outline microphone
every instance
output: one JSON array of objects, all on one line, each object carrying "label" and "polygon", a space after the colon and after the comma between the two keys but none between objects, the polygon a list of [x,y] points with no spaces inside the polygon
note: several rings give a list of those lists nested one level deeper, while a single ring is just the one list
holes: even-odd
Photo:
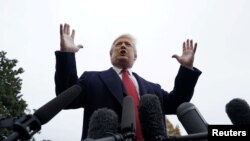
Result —
[{"label": "microphone", "polygon": [[237,98],[232,99],[230,102],[229,101],[226,105],[226,112],[231,121],[234,125],[241,125],[246,124],[250,125],[250,107],[247,102],[243,99]]},{"label": "microphone", "polygon": [[118,117],[116,113],[113,110],[105,108],[102,108],[95,111],[94,112],[90,118],[88,133],[88,138],[96,139],[101,138],[108,136],[110,136],[110,134],[116,134],[118,131]]},{"label": "microphone", "polygon": [[136,127],[135,114],[134,108],[134,104],[132,96],[126,96],[123,100],[123,106],[121,122],[121,133],[125,135],[123,136],[128,136],[132,135],[132,136],[127,138],[126,141],[130,141],[134,140],[134,136]]},{"label": "microphone", "polygon": [[13,128],[14,132],[4,141],[13,141],[18,139],[22,139],[26,140],[30,139],[33,135],[39,131],[40,131],[42,125],[46,123],[50,120],[59,112],[63,109],[67,107],[76,97],[80,95],[81,91],[81,87],[77,85],[73,85],[73,86],[69,88],[56,97],[40,108],[32,115],[24,115],[22,116],[13,123]]},{"label": "microphone", "polygon": [[204,133],[202,137],[205,135],[207,135],[208,129],[208,125],[207,123],[198,110],[193,104],[188,102],[184,102],[178,107],[176,112],[179,120],[181,122],[188,134],[203,133]]},{"label": "microphone", "polygon": [[140,98],[139,105],[138,110],[139,108],[139,115],[141,126],[142,133],[145,141],[155,141],[162,140],[167,137],[167,134],[165,130],[165,126],[163,118],[163,115],[159,98],[155,95],[151,94],[145,94]]},{"label": "microphone", "polygon": [[94,112],[90,118],[88,133],[87,139],[83,140],[86,141],[123,141],[123,138],[121,134],[117,134],[118,130],[118,117],[116,113],[113,110],[105,108],[102,108],[95,111]]},{"label": "microphone", "polygon": [[126,96],[123,100],[123,106],[121,122],[121,133],[118,133],[118,126],[119,128],[118,121],[118,117],[116,113],[110,109],[104,108],[99,109],[93,113],[90,119],[89,127],[88,132],[88,137],[83,141],[134,141],[135,137],[135,115],[133,102],[133,98],[130,96]]},{"label": "microphone", "polygon": [[73,100],[80,95],[81,91],[81,87],[78,85],[74,85],[69,88],[53,99],[37,110],[36,110],[34,114],[40,121],[42,125],[48,122],[49,121],[58,113],[63,109],[67,107]]}]

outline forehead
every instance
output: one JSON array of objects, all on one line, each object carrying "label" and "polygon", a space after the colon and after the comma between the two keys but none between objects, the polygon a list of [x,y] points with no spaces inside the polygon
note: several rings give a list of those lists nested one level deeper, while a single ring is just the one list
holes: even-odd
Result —
[{"label": "forehead", "polygon": [[133,39],[129,37],[121,37],[117,39],[114,41],[114,45],[115,44],[119,42],[126,42],[124,41],[128,42],[133,43]]}]

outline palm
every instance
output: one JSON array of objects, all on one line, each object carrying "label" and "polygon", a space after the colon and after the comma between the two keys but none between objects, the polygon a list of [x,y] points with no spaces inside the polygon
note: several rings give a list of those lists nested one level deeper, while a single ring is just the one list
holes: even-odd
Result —
[{"label": "palm", "polygon": [[193,41],[191,40],[187,40],[187,41],[183,43],[183,52],[181,56],[175,55],[173,55],[173,58],[176,58],[179,63],[184,66],[189,68],[193,68],[194,57],[197,46],[197,43],[195,43],[194,47],[193,45]]},{"label": "palm", "polygon": [[73,29],[71,35],[70,33],[70,28],[68,24],[63,25],[65,26],[60,25],[60,36],[61,38],[60,43],[61,47],[61,51],[72,52],[77,52],[81,47],[82,49],[82,45],[76,45],[74,42],[75,31]]},{"label": "palm", "polygon": [[79,48],[75,45],[74,40],[72,37],[66,34],[63,34],[61,37],[61,47],[64,49],[62,50],[75,52],[79,50]]},{"label": "palm", "polygon": [[184,50],[182,56],[180,56],[179,61],[180,63],[186,66],[191,66],[193,63],[194,58],[193,51],[189,50],[185,51]]}]

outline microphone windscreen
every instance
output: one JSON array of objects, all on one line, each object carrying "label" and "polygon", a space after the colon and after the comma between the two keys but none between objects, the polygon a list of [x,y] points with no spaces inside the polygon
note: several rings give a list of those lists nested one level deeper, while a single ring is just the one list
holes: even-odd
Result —
[{"label": "microphone windscreen", "polygon": [[139,107],[139,115],[141,126],[142,133],[145,141],[154,141],[158,140],[155,138],[160,137],[167,137],[167,134],[165,128],[165,124],[163,119],[163,115],[159,98],[155,95],[151,94],[145,94],[140,98]]},{"label": "microphone windscreen", "polygon": [[123,103],[122,115],[121,122],[121,130],[123,133],[128,132],[134,132],[136,128],[135,115],[133,99],[131,96],[126,96],[125,98],[124,96]]},{"label": "microphone windscreen", "polygon": [[42,125],[46,123],[50,120],[59,112],[63,109],[67,107],[72,101],[80,95],[81,91],[81,87],[78,85],[73,85],[73,86],[69,88],[50,101],[43,106],[37,110],[35,111],[34,115],[38,118]]},{"label": "microphone windscreen", "polygon": [[90,118],[88,133],[88,138],[95,139],[102,138],[107,136],[111,136],[112,134],[116,134],[118,131],[118,117],[116,113],[113,110],[105,108],[100,108],[93,112],[92,116]]},{"label": "microphone windscreen", "polygon": [[233,99],[229,102],[226,104],[226,112],[232,123],[236,125],[246,124],[250,124],[250,108],[248,104],[244,99],[236,98],[234,99]]},{"label": "microphone windscreen", "polygon": [[179,120],[180,121],[187,132],[189,134],[205,132],[209,131],[208,130],[208,125],[207,123],[198,110],[193,104],[188,102],[184,102],[178,107],[176,112]]}]

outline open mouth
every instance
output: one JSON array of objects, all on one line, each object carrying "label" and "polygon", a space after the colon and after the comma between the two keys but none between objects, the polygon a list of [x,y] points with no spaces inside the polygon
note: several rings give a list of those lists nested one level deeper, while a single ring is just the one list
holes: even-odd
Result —
[{"label": "open mouth", "polygon": [[120,51],[120,55],[123,56],[125,56],[127,52],[127,51],[123,49],[123,50]]}]

